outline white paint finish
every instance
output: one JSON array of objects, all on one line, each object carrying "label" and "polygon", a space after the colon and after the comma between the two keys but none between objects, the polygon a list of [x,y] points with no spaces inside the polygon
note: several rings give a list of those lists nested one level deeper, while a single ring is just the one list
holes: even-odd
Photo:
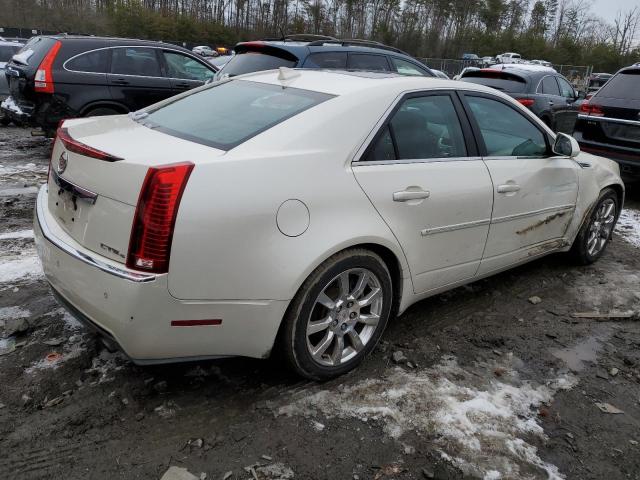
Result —
[{"label": "white paint finish", "polygon": [[295,199],[289,199],[282,203],[278,209],[276,217],[277,226],[281,233],[289,237],[296,237],[304,233],[309,226],[310,220],[309,210],[305,204],[299,200]]},{"label": "white paint finish", "polygon": [[[365,164],[354,166],[354,172],[361,186],[396,236],[408,260],[416,294],[457,281],[474,277],[479,265],[487,236],[493,201],[491,180],[484,163],[479,159],[466,159],[459,161],[452,160],[435,162],[370,165]],[[409,190],[411,188],[430,192],[428,199],[406,202],[393,201],[393,192]],[[446,231],[451,226],[458,228],[452,231]]]}]

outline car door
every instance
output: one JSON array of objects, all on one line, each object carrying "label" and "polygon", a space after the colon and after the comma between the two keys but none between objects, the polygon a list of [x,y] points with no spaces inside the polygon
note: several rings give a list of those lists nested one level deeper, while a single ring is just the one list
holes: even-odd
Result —
[{"label": "car door", "polygon": [[380,127],[367,150],[352,167],[357,180],[379,213],[397,238],[408,260],[415,293],[421,293],[471,278],[475,275],[481,259],[488,231],[493,199],[491,180],[486,167],[477,153],[470,128],[457,97],[452,92],[440,91],[436,93],[411,93],[400,99],[396,107]]},{"label": "car door", "polygon": [[173,94],[170,80],[163,76],[159,57],[155,48],[132,46],[112,48],[111,70],[108,79],[113,100],[123,103],[131,110],[140,109],[169,97]]},{"label": "car door", "polygon": [[557,156],[551,152],[549,139],[540,126],[517,106],[507,100],[489,94],[465,93],[460,96],[464,101],[486,165],[493,181],[494,191],[493,209],[487,242],[479,274],[485,274],[520,262],[564,245],[564,235],[574,212],[578,189],[577,163],[569,157]]},{"label": "car door", "polygon": [[180,52],[169,50],[162,50],[162,57],[166,76],[170,79],[173,92],[175,94],[203,85],[208,80],[213,79],[215,72],[213,68],[208,66],[196,59]]},{"label": "car door", "polygon": [[548,116],[550,121],[548,124],[554,131],[558,131],[558,126],[562,124],[562,117],[563,111],[566,107],[566,100],[561,96],[559,87],[553,75],[546,75],[538,82],[537,92],[541,99],[543,104],[542,109],[547,112],[547,114],[540,112],[539,115],[543,118]]},{"label": "car door", "polygon": [[573,133],[578,113],[578,105],[576,105],[577,95],[575,90],[567,80],[560,76],[555,77],[560,89],[560,94],[565,103],[560,103],[562,107],[558,109],[558,111],[556,123],[558,132],[566,133],[570,135]]}]

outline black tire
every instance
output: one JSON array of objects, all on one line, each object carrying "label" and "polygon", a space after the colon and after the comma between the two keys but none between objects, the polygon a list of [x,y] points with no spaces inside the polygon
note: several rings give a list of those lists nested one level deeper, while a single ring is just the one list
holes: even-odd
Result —
[{"label": "black tire", "polygon": [[[588,219],[584,223],[575,239],[570,252],[578,264],[587,265],[594,263],[604,252],[611,238],[619,213],[619,201],[616,192],[611,188],[605,188],[601,192],[590,213]],[[600,229],[601,233],[606,234],[606,237],[601,237],[604,241],[603,245],[597,251],[591,252],[589,248],[590,232],[597,227],[593,224],[598,221],[598,214],[605,204],[609,204],[612,200],[614,207],[612,224],[605,230]]]},{"label": "black tire", "polygon": [[98,116],[102,116],[115,115],[122,114],[122,112],[112,108],[108,107],[98,107],[90,110],[86,112],[84,116],[87,117]]},{"label": "black tire", "polygon": [[4,117],[0,118],[0,124],[4,126],[8,126],[11,122],[10,118],[3,116]]},{"label": "black tire", "polygon": [[[332,256],[313,271],[304,283],[292,301],[283,321],[283,328],[281,334],[281,347],[288,363],[299,374],[309,379],[323,381],[339,376],[355,368],[372,351],[383,332],[393,309],[393,288],[391,275],[383,260],[377,254],[365,249],[349,249]],[[353,356],[336,365],[325,365],[314,359],[310,351],[307,336],[307,327],[310,320],[323,306],[316,303],[319,295],[332,285],[332,281],[339,282],[338,277],[344,274],[351,280],[349,292],[355,291],[359,275],[363,271],[375,276],[374,282],[380,290],[381,298],[381,305],[375,304],[380,316],[377,325],[372,325],[366,332],[369,337],[360,350],[356,351],[350,335],[354,333],[349,331],[338,332],[343,323],[349,323],[349,305],[357,302],[344,303],[335,309],[345,309],[342,313],[328,309],[327,319],[331,315],[342,319],[340,323],[336,319],[333,336],[343,336],[344,346],[353,349],[349,355]],[[361,336],[367,327],[359,324],[346,327]],[[317,334],[327,338],[330,327]],[[368,285],[364,292],[373,293],[372,287]],[[360,310],[357,305],[353,305],[353,309],[358,308],[357,319],[360,319]],[[331,351],[339,351],[336,343]],[[339,283],[334,285],[339,288]]]}]

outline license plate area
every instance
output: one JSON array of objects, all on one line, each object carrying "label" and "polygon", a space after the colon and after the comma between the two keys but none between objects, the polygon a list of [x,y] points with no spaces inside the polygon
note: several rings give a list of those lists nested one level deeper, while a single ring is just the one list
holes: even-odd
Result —
[{"label": "license plate area", "polygon": [[52,181],[49,188],[53,190],[50,194],[50,202],[54,204],[51,209],[60,222],[63,228],[77,240],[80,240],[84,234],[85,227],[88,221],[90,212],[97,199],[97,195],[62,178],[55,171],[51,171]]}]

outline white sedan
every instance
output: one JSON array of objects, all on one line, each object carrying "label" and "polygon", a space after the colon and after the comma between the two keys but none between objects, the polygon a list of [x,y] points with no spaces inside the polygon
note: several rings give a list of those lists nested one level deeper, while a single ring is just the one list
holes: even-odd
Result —
[{"label": "white sedan", "polygon": [[388,321],[419,300],[555,252],[571,252],[580,263],[590,263],[602,256],[623,203],[624,187],[615,162],[581,152],[573,138],[553,132],[512,98],[484,86],[432,78],[378,73],[279,69],[232,78],[202,87],[129,115],[68,120],[60,127],[53,149],[48,185],[39,190],[36,209],[36,241],[46,276],[58,300],[73,314],[115,342],[138,364],[233,356],[268,357],[275,348],[282,349],[296,371],[311,379],[328,379],[354,368],[374,348]]}]

